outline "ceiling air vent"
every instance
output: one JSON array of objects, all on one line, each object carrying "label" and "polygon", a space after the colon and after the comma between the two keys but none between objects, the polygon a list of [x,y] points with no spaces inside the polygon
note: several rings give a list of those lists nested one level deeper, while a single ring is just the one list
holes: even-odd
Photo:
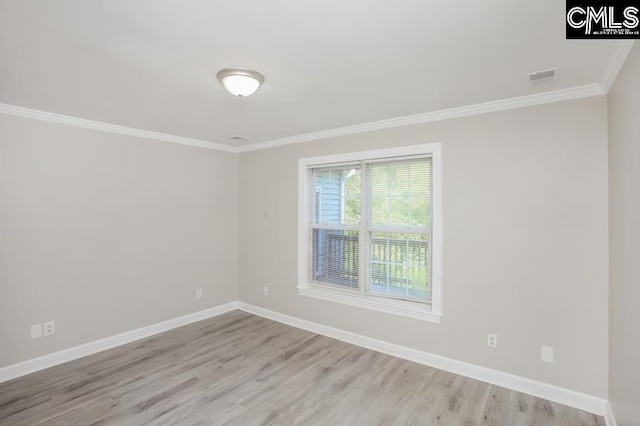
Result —
[{"label": "ceiling air vent", "polygon": [[544,70],[531,73],[527,75],[531,83],[534,83],[555,78],[557,75],[558,68],[554,68],[552,69]]}]

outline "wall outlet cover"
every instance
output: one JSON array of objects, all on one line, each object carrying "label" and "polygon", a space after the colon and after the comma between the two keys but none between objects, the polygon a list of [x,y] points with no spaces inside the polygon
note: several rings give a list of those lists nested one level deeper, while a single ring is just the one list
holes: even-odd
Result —
[{"label": "wall outlet cover", "polygon": [[554,362],[554,349],[551,347],[542,345],[541,348],[541,359],[543,362],[552,363]]},{"label": "wall outlet cover", "polygon": [[44,323],[44,335],[50,335],[55,333],[55,322],[53,321],[49,321]]},{"label": "wall outlet cover", "polygon": [[489,347],[496,348],[497,346],[497,342],[498,336],[495,334],[488,333],[488,345]]}]

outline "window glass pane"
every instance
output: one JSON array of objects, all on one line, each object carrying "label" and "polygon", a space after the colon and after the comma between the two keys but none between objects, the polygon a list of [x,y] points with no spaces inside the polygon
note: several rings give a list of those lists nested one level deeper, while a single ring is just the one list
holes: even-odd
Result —
[{"label": "window glass pane", "polygon": [[312,280],[327,283],[354,288],[358,288],[359,255],[358,244],[358,232],[354,231],[314,229],[312,241],[313,247],[313,261]]},{"label": "window glass pane", "polygon": [[408,234],[373,232],[370,236],[370,281],[368,291],[373,294],[423,301],[430,300],[430,276],[429,269],[430,247],[428,234]]},{"label": "window glass pane", "polygon": [[360,207],[361,185],[361,170],[359,166],[344,166],[340,167],[313,169],[313,180],[312,178],[314,193],[313,207],[314,217],[314,223],[333,225],[337,224],[344,225],[355,225],[360,224],[361,216]]},{"label": "window glass pane", "polygon": [[373,226],[391,226],[430,227],[431,207],[431,157],[422,159],[382,162],[377,162],[369,164],[371,180],[371,217]]}]

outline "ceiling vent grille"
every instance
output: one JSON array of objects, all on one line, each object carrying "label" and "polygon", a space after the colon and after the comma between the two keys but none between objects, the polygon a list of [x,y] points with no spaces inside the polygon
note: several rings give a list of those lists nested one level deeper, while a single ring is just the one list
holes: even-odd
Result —
[{"label": "ceiling vent grille", "polygon": [[558,69],[556,68],[552,68],[554,69],[543,70],[527,74],[528,77],[530,82],[533,83],[545,80],[548,80],[556,77]]}]

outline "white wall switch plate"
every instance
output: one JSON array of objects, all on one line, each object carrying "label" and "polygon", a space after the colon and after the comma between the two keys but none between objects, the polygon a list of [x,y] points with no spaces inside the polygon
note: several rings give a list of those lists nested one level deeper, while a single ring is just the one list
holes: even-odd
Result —
[{"label": "white wall switch plate", "polygon": [[55,322],[53,321],[48,321],[50,322],[45,322],[43,326],[44,326],[44,331],[43,333],[46,337],[46,335],[50,335],[55,333]]},{"label": "white wall switch plate", "polygon": [[31,325],[31,338],[33,339],[42,337],[43,333],[43,329],[42,324],[35,324]]},{"label": "white wall switch plate", "polygon": [[552,363],[554,362],[554,349],[551,347],[546,346],[542,345],[541,348],[541,359],[543,362]]},{"label": "white wall switch plate", "polygon": [[263,288],[263,294],[264,296],[268,296],[269,292],[269,288],[266,286],[264,287]]},{"label": "white wall switch plate", "polygon": [[197,289],[196,292],[196,297],[201,299],[203,294],[202,289]]}]

